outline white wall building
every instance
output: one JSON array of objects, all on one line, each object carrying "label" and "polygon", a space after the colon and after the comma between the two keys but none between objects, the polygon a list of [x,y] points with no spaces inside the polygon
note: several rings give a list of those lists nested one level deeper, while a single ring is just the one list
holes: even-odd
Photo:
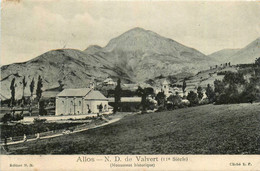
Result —
[{"label": "white wall building", "polygon": [[106,85],[116,86],[117,84],[118,83],[114,82],[112,78],[108,78],[106,79],[102,82]]},{"label": "white wall building", "polygon": [[82,88],[78,89],[65,89],[56,96],[56,108],[55,115],[66,115],[87,114],[91,112],[92,113],[99,113],[99,105],[101,105],[101,103],[103,107],[102,112],[108,112],[108,107],[109,109],[108,102],[108,98],[107,98],[101,93],[92,89],[88,88]]},{"label": "white wall building", "polygon": [[162,82],[162,92],[164,92],[165,96],[168,97],[170,96],[172,92],[169,90],[169,82],[168,84],[167,80],[164,80],[163,84]]}]

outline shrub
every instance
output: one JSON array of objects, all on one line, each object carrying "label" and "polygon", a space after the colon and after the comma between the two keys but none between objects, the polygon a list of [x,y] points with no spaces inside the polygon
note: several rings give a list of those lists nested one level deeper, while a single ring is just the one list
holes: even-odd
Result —
[{"label": "shrub", "polygon": [[206,99],[203,99],[198,103],[202,105],[209,104],[209,102],[208,98],[204,98]]},{"label": "shrub", "polygon": [[206,90],[206,94],[209,101],[209,103],[211,103],[215,101],[215,93],[210,85],[208,83]]},{"label": "shrub", "polygon": [[167,99],[170,103],[171,104],[167,104],[167,109],[176,109],[180,107],[182,101],[180,96],[176,94],[177,95],[170,95]]},{"label": "shrub", "polygon": [[5,113],[1,120],[2,122],[6,123],[12,121],[13,118],[11,114],[10,113],[6,113],[6,115]]},{"label": "shrub", "polygon": [[157,112],[161,112],[166,110],[167,109],[163,106],[159,106],[159,108],[155,111]]},{"label": "shrub", "polygon": [[203,97],[202,87],[200,85],[197,89],[198,97],[200,101]]},{"label": "shrub", "polygon": [[44,119],[34,118],[33,124],[34,123],[35,124],[39,124],[44,123],[48,120]]},{"label": "shrub", "polygon": [[198,93],[196,93],[192,91],[191,91],[188,93],[187,100],[189,100],[190,104],[190,106],[194,106],[198,105],[199,101],[197,94]]},{"label": "shrub", "polygon": [[44,109],[45,105],[45,100],[44,102],[43,100],[39,102],[39,115],[47,115],[47,110]]}]

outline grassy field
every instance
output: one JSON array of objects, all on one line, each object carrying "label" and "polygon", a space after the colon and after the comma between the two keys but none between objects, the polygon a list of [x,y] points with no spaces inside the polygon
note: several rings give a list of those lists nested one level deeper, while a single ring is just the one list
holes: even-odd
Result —
[{"label": "grassy field", "polygon": [[26,143],[21,145],[9,147],[11,154],[260,154],[260,102],[253,104],[214,105],[207,105],[170,111],[155,113],[133,115],[124,117],[122,120],[107,126],[83,132],[46,140],[42,140],[36,143]]}]

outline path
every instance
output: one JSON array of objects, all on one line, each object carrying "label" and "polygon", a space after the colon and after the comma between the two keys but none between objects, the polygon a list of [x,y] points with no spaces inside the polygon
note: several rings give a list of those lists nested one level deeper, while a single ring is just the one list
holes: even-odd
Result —
[{"label": "path", "polygon": [[[104,126],[118,121],[128,114],[123,114],[119,115],[121,114],[112,116],[111,115],[112,119],[110,120],[106,119],[103,115],[102,118],[107,122],[99,125],[91,126],[93,125],[89,126],[91,125],[86,125],[86,128],[85,128],[71,132],[67,133],[68,134],[60,133],[48,136],[40,137],[39,139],[35,138],[31,139],[27,139],[27,141],[22,140],[20,141],[11,142],[7,143],[7,145],[12,145],[17,144],[24,143],[32,141],[40,140],[45,139],[57,137],[64,135],[66,135],[80,132],[85,131],[87,130],[96,128]],[[6,145],[3,143],[0,145],[2,146]]]}]

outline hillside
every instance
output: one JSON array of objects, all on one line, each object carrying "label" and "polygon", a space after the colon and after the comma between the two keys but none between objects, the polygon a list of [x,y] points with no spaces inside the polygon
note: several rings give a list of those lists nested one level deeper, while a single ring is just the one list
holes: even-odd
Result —
[{"label": "hillside", "polygon": [[9,147],[11,154],[104,154],[194,154],[260,154],[259,144],[260,132],[259,133],[260,125],[259,114],[260,106],[259,102],[254,104],[213,105],[207,105],[157,113],[144,114],[128,116],[117,122],[107,126],[86,131],[81,133],[77,133],[47,140],[40,140],[37,144],[33,142],[29,142]]},{"label": "hillside", "polygon": [[228,57],[232,56],[237,53],[240,49],[224,49],[213,53],[209,55],[208,56],[214,59],[215,59],[220,63],[226,63],[230,62],[230,58]]},{"label": "hillside", "polygon": [[260,57],[260,37],[258,38],[243,48],[239,49],[225,49],[214,53],[209,55],[208,56],[214,59],[218,60],[219,63],[223,63],[230,62],[233,64],[243,64],[252,63],[254,62],[256,58]]},{"label": "hillside", "polygon": [[89,82],[95,79],[102,80],[109,76],[118,76],[117,70],[112,67],[105,59],[92,56],[85,53],[81,51],[73,49],[64,49],[60,50],[55,50],[47,52],[29,61],[22,63],[18,63],[5,66],[1,67],[1,92],[5,97],[10,97],[10,93],[9,89],[12,78],[16,78],[16,98],[21,98],[22,90],[22,80],[25,75],[28,83],[25,91],[25,95],[29,95],[29,84],[34,77],[35,81],[35,90],[37,81],[39,74],[43,79],[43,89],[47,89],[57,87],[59,86],[58,80],[67,87],[86,87]]},{"label": "hillside", "polygon": [[254,62],[256,58],[260,57],[260,37],[245,47],[240,50],[236,53],[229,58],[231,58],[231,62],[234,64],[252,63]]},{"label": "hillside", "polygon": [[[12,64],[1,67],[1,89],[5,97],[10,97],[10,92],[9,87],[12,79],[16,77],[16,98],[21,98],[22,90],[22,79],[25,75],[27,81],[31,82],[32,78],[37,79],[40,74],[43,79],[43,89],[55,88],[59,85],[57,81],[61,81],[68,88],[85,87],[92,80],[101,81],[108,77],[117,78],[121,78],[123,82],[144,82],[149,79],[153,79],[161,75],[165,76],[172,75],[180,75],[188,72],[194,74],[203,69],[207,68],[216,62],[200,52],[192,48],[187,47],[171,39],[163,37],[158,34],[151,31],[140,28],[134,28],[113,39],[103,48],[99,46],[95,45],[89,47],[83,51],[72,49],[60,49],[47,52],[27,62]],[[24,93],[29,96],[29,83]]]}]

